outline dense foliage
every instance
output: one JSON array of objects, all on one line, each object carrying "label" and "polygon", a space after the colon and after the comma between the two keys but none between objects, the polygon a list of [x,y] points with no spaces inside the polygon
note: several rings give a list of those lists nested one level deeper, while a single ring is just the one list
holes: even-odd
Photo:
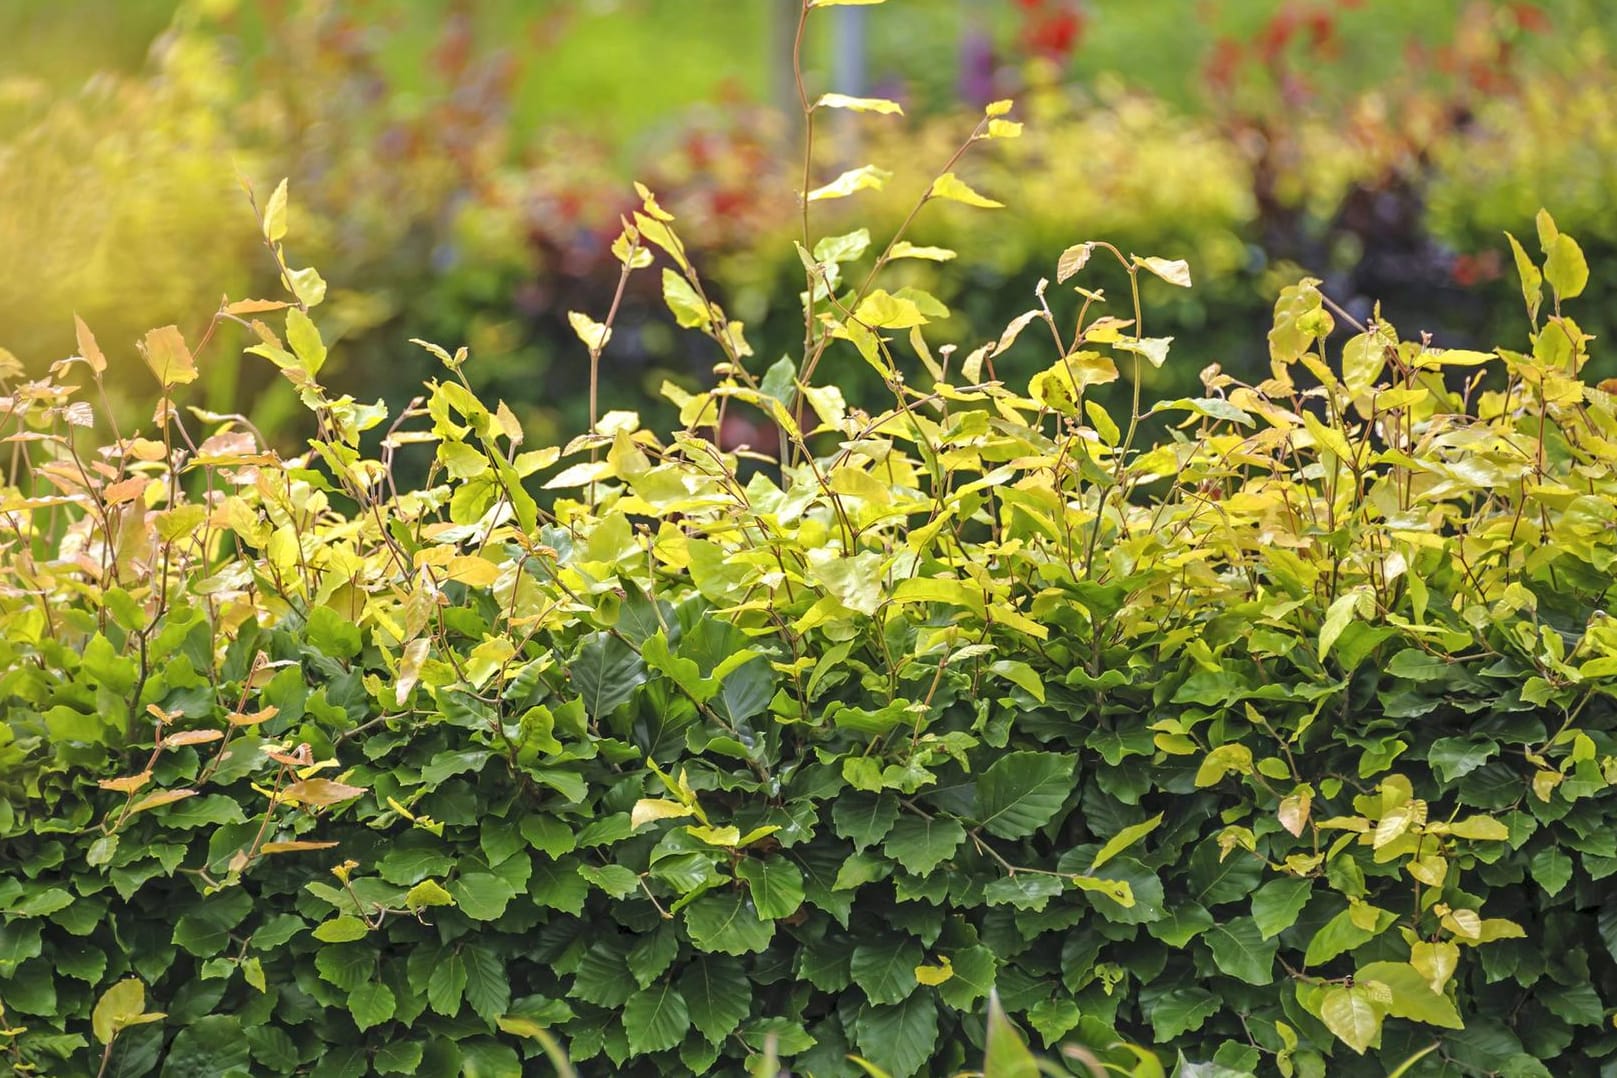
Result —
[{"label": "dense foliage", "polygon": [[[0,852],[0,1046],[18,1073],[69,1075],[688,1073],[951,1074],[980,1065],[993,1075],[1033,1073],[1007,1021],[1075,1074],[1107,1064],[1137,1075],[1543,1075],[1613,1070],[1617,844],[1609,785],[1617,779],[1617,631],[1607,613],[1617,551],[1617,396],[1581,379],[1590,340],[1564,308],[1589,280],[1581,247],[1541,213],[1536,236],[1510,242],[1531,329],[1527,350],[1454,351],[1338,317],[1313,279],[1286,288],[1267,336],[1268,376],[1247,384],[1206,366],[1199,395],[1143,406],[1142,371],[1196,362],[1197,341],[1152,335],[1140,283],[1189,288],[1187,264],[1088,241],[1049,252],[1054,277],[996,340],[958,349],[935,338],[946,306],[916,287],[883,287],[890,262],[945,257],[905,236],[804,235],[802,351],[762,364],[710,293],[669,215],[648,191],[613,246],[622,279],[653,276],[671,313],[717,361],[710,390],[667,389],[680,426],[662,434],[609,410],[567,445],[532,444],[513,410],[468,388],[468,352],[423,345],[443,371],[398,415],[325,388],[324,280],[288,258],[285,184],[257,208],[285,299],[225,301],[202,336],[163,326],[138,348],[161,393],[150,423],[91,442],[99,387],[122,355],[78,322],[78,354],[0,397],[11,454],[0,510]],[[280,454],[241,419],[183,405],[225,325],[241,326],[310,412],[317,433],[299,455]],[[838,353],[865,364],[890,391],[880,408],[813,376]],[[570,317],[594,374],[612,340],[615,311]],[[991,207],[950,165],[914,203]],[[772,444],[727,452],[717,434],[735,414],[751,413]],[[809,129],[828,109],[893,112],[882,99],[803,95]],[[964,146],[1021,134],[1004,101],[990,106]],[[839,196],[885,181],[867,165],[806,185]],[[1109,261],[1129,289],[1109,299],[1083,283]],[[1109,412],[1093,390],[1130,384],[1134,399]],[[1039,373],[1013,382],[995,374],[1013,354]],[[413,490],[396,476],[411,459],[427,479]]]}]

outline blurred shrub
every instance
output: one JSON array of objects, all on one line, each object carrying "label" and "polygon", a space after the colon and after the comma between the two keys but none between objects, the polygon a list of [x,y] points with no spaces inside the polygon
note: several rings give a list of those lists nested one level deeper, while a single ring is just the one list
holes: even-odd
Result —
[{"label": "blurred shrub", "polygon": [[230,163],[239,150],[220,97],[233,78],[220,43],[204,34],[172,34],[154,51],[152,75],[138,80],[97,76],[71,97],[53,101],[43,84],[11,81],[0,98],[0,111],[11,134],[0,153],[0,297],[0,342],[36,369],[72,351],[71,314],[75,305],[86,318],[106,327],[108,342],[132,342],[147,325],[178,321],[208,305],[205,292],[242,286],[244,257],[256,240],[242,221]]},{"label": "blurred shrub", "polygon": [[[602,254],[630,200],[626,164],[688,222],[718,295],[751,328],[760,355],[791,353],[802,341],[795,301],[802,273],[782,241],[799,233],[794,194],[800,179],[779,114],[731,101],[693,114],[626,149],[576,126],[551,126],[519,140],[512,95],[522,73],[512,54],[477,44],[468,8],[456,7],[419,43],[330,0],[247,6],[228,0],[184,3],[143,76],[99,78],[65,101],[24,80],[0,86],[0,128],[14,133],[0,157],[0,239],[7,247],[0,340],[34,370],[71,351],[70,305],[101,328],[117,362],[145,325],[185,321],[219,286],[264,289],[253,237],[238,223],[234,174],[295,176],[300,197],[299,256],[366,290],[334,292],[320,317],[325,334],[346,344],[329,375],[335,385],[403,405],[431,361],[395,343],[413,336],[470,344],[479,354],[476,387],[505,399],[538,436],[583,423],[587,370],[565,324],[568,309],[600,308],[616,284],[616,265]],[[1276,291],[1301,268],[1324,276],[1359,315],[1386,297],[1396,318],[1449,339],[1487,324],[1500,295],[1497,232],[1529,230],[1531,210],[1546,203],[1584,233],[1597,263],[1607,248],[1599,195],[1617,157],[1617,134],[1605,104],[1614,90],[1605,55],[1588,46],[1566,73],[1513,67],[1516,39],[1542,29],[1533,4],[1467,4],[1448,41],[1412,40],[1403,70],[1365,90],[1329,4],[1286,4],[1242,41],[1220,41],[1205,73],[1211,107],[1194,116],[1107,79],[1082,92],[1058,87],[1056,69],[1041,60],[1029,67],[1026,134],[968,167],[976,187],[1017,208],[985,218],[943,206],[915,222],[916,242],[983,252],[962,275],[913,259],[897,269],[903,282],[937,291],[955,313],[949,328],[963,339],[992,337],[1016,313],[1053,253],[1079,235],[1184,256],[1203,269],[1211,288],[1152,293],[1154,332],[1197,335],[1199,360],[1255,377],[1266,359],[1251,342]],[[654,316],[662,297],[636,280],[626,294],[602,392],[607,405],[648,409],[662,381],[703,382],[714,357],[669,332]],[[889,123],[867,131],[897,172],[884,191],[862,193],[858,214],[878,232],[896,228],[933,169],[954,150],[948,117],[934,117],[912,129]],[[217,410],[243,409],[267,432],[302,422],[288,387],[228,360],[208,367],[206,404]],[[859,141],[834,128],[821,139],[817,165],[858,165]],[[1148,372],[1147,392],[1172,396],[1195,388],[1191,367]],[[838,370],[852,393],[875,389],[862,370]],[[420,62],[401,75],[400,47]]]}]

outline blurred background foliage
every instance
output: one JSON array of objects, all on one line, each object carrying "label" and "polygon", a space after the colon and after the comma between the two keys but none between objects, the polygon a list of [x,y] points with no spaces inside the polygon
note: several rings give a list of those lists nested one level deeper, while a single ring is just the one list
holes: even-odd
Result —
[{"label": "blurred background foliage", "polygon": [[[220,296],[272,293],[276,284],[240,187],[292,180],[292,250],[332,283],[319,316],[326,339],[344,341],[329,369],[338,388],[401,405],[434,366],[407,338],[471,346],[470,377],[515,408],[533,437],[562,436],[585,425],[586,356],[565,322],[569,308],[603,315],[618,274],[607,247],[641,179],[676,213],[720,302],[743,321],[762,366],[801,344],[796,189],[801,171],[788,61],[796,0],[182,0],[59,0],[0,7],[0,29],[16,47],[0,82],[0,252],[0,365],[35,372],[74,350],[72,313],[85,318],[124,373],[113,385],[130,401],[150,398],[132,342],[149,326],[174,322],[196,341]],[[808,45],[810,87],[895,96],[909,115],[853,118],[818,141],[816,176],[869,160],[896,171],[886,190],[815,207],[815,233],[895,228],[987,100],[1014,95],[1026,134],[973,152],[962,175],[1009,208],[928,207],[911,238],[961,250],[958,262],[904,267],[954,309],[936,336],[969,347],[998,335],[1068,244],[1103,237],[1130,251],[1190,259],[1198,287],[1150,297],[1156,334],[1180,338],[1148,392],[1183,394],[1211,362],[1250,377],[1266,363],[1262,331],[1277,290],[1306,271],[1358,314],[1379,299],[1395,325],[1453,346],[1513,337],[1518,302],[1501,232],[1529,235],[1541,204],[1586,245],[1596,282],[1616,280],[1617,220],[1606,209],[1617,179],[1617,88],[1605,0],[1135,0],[895,0],[879,8],[841,8]],[[666,329],[651,275],[640,275],[607,353],[603,406],[650,408],[663,379],[699,383],[718,355]],[[245,413],[269,435],[295,437],[290,388],[222,331],[203,358],[205,407]],[[826,370],[857,395],[861,363]],[[768,445],[765,431],[732,433]]]}]

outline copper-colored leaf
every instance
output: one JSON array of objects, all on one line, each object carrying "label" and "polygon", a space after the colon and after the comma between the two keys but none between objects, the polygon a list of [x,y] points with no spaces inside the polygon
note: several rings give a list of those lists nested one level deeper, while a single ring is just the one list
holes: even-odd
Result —
[{"label": "copper-colored leaf", "polygon": [[316,806],[328,806],[355,798],[366,792],[363,788],[353,786],[332,780],[313,778],[291,783],[280,792],[282,798]]},{"label": "copper-colored leaf", "polygon": [[259,299],[245,299],[227,303],[223,308],[226,313],[239,316],[243,315],[275,311],[288,307],[290,303],[283,301]]},{"label": "copper-colored leaf", "polygon": [[134,476],[109,485],[103,492],[103,500],[110,505],[119,505],[133,501],[142,496],[147,487],[153,481],[147,476]]},{"label": "copper-colored leaf", "polygon": [[1278,820],[1285,829],[1295,837],[1300,837],[1309,819],[1312,797],[1305,789],[1282,798],[1278,811]]},{"label": "copper-colored leaf", "polygon": [[144,771],[137,774],[111,779],[100,780],[97,784],[100,788],[120,793],[131,794],[142,788],[151,781],[152,775],[151,771]]},{"label": "copper-colored leaf", "polygon": [[188,730],[174,732],[163,739],[164,747],[177,747],[191,745],[203,744],[219,740],[224,736],[223,732],[218,730]]},{"label": "copper-colored leaf", "polygon": [[107,362],[93,334],[84,321],[76,313],[74,317],[79,352],[95,373],[99,375],[107,369]]},{"label": "copper-colored leaf", "polygon": [[137,802],[130,808],[130,814],[141,812],[185,799],[196,795],[198,790],[186,788],[172,790],[158,791],[151,794]]},{"label": "copper-colored leaf", "polygon": [[265,843],[258,852],[267,855],[281,853],[310,851],[334,848],[338,843],[331,841],[314,841],[292,840]]},{"label": "copper-colored leaf", "polygon": [[198,375],[191,352],[178,328],[172,324],[149,331],[142,342],[141,349],[148,365],[165,388],[194,381]]}]

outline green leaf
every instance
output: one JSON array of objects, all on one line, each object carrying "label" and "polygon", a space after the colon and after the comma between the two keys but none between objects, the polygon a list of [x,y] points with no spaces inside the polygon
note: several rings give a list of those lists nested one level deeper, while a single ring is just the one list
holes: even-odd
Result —
[{"label": "green leaf", "polygon": [[1352,620],[1362,597],[1358,591],[1350,591],[1337,597],[1329,606],[1319,636],[1318,653],[1322,663],[1333,645]]},{"label": "green leaf", "polygon": [[1252,894],[1252,918],[1264,940],[1275,937],[1295,923],[1312,894],[1312,881],[1300,878],[1282,878],[1269,881]]},{"label": "green leaf", "polygon": [[736,875],[748,883],[751,899],[759,917],[770,920],[788,917],[797,911],[804,899],[803,877],[798,868],[784,857],[772,856],[766,859],[745,859],[736,866]]},{"label": "green leaf", "polygon": [[1211,949],[1215,963],[1220,970],[1249,984],[1264,985],[1273,983],[1273,970],[1278,940],[1264,936],[1252,917],[1240,917],[1224,923],[1216,924],[1203,936]]},{"label": "green leaf", "polygon": [[978,779],[976,790],[976,818],[985,830],[1001,838],[1012,839],[1025,837],[1051,821],[1076,786],[1076,756],[1037,752],[1013,752],[999,757]]},{"label": "green leaf", "polygon": [[642,990],[631,996],[624,1006],[622,1018],[630,1049],[637,1054],[666,1050],[679,1044],[692,1023],[686,1000],[669,981]]},{"label": "green leaf", "polygon": [[[660,629],[640,643],[640,653],[651,670],[669,677],[687,695],[698,704],[705,704],[719,689],[719,682],[715,679],[703,677],[699,665],[695,661],[671,653],[664,635]],[[789,399],[783,399],[782,406],[789,406]]]},{"label": "green leaf", "polygon": [[889,792],[873,793],[852,790],[838,797],[832,807],[832,817],[835,833],[853,842],[856,850],[861,850],[882,841],[892,827],[898,813],[897,798]]},{"label": "green leaf", "polygon": [[945,1003],[958,1010],[967,1010],[973,1007],[976,1001],[987,996],[994,988],[999,960],[988,947],[976,944],[947,952],[954,974],[935,989]]},{"label": "green leaf", "polygon": [[371,982],[359,986],[350,992],[347,1001],[349,1011],[358,1029],[362,1032],[389,1020],[395,1015],[396,1001],[393,991],[381,983]]},{"label": "green leaf", "polygon": [[466,971],[464,999],[484,1021],[492,1025],[495,1019],[510,1007],[510,987],[504,964],[492,948],[474,944],[462,948],[461,955]]},{"label": "green leaf", "polygon": [[679,937],[671,922],[665,922],[652,932],[642,935],[631,948],[627,957],[627,964],[640,988],[646,988],[666,971],[676,958],[679,950]]},{"label": "green leaf", "polygon": [[528,886],[529,894],[539,906],[558,910],[576,916],[581,913],[588,891],[588,883],[578,874],[579,864],[570,857],[553,862],[536,862]]},{"label": "green leaf", "polygon": [[1382,1015],[1371,1002],[1369,989],[1359,985],[1351,987],[1333,987],[1326,991],[1320,1005],[1320,1017],[1331,1032],[1361,1055],[1379,1039]]},{"label": "green leaf", "polygon": [[850,972],[854,983],[860,987],[871,1002],[879,1004],[897,1003],[910,995],[918,985],[914,968],[923,960],[924,952],[916,941],[905,935],[889,935],[879,940],[863,943],[854,948],[850,961]]},{"label": "green leaf", "polygon": [[423,1059],[425,1046],[419,1041],[392,1041],[378,1048],[372,1059],[372,1065],[377,1074],[391,1074],[414,1075],[418,1073]]},{"label": "green leaf", "polygon": [[1427,759],[1445,784],[1451,784],[1483,766],[1499,752],[1499,744],[1492,739],[1479,734],[1462,737],[1441,738],[1432,742]]},{"label": "green leaf", "polygon": [[1463,1028],[1461,1017],[1454,1004],[1448,997],[1432,990],[1425,977],[1409,963],[1383,961],[1366,964],[1356,971],[1354,979],[1357,984],[1380,983],[1391,992],[1390,1001],[1381,1001],[1380,1006],[1388,1015],[1451,1029]]},{"label": "green leaf", "polygon": [[287,339],[303,368],[311,377],[316,376],[326,360],[327,350],[315,325],[305,312],[296,307],[287,309],[285,324]]},{"label": "green leaf", "polygon": [[316,953],[315,966],[322,979],[345,991],[350,991],[369,980],[373,974],[376,960],[376,952],[373,946],[365,943],[339,943],[325,945]]},{"label": "green leaf", "polygon": [[198,1018],[180,1030],[168,1048],[162,1070],[163,1078],[217,1078],[249,1074],[249,1046],[238,1017],[214,1014]]},{"label": "green leaf", "polygon": [[363,938],[369,931],[367,924],[357,917],[344,915],[330,919],[317,926],[313,932],[314,937],[323,942],[334,943],[347,942]]},{"label": "green leaf", "polygon": [[574,688],[583,700],[586,712],[591,718],[598,719],[614,710],[626,701],[647,678],[646,667],[639,654],[615,636],[602,632],[594,635],[580,650],[577,657],[568,669],[568,675]]},{"label": "green leaf", "polygon": [[906,814],[894,824],[883,845],[885,853],[909,872],[918,876],[928,876],[940,863],[952,857],[966,836],[965,828],[954,818],[940,815],[929,818]]},{"label": "green leaf", "polygon": [[1166,912],[1163,918],[1148,924],[1147,930],[1155,938],[1175,948],[1181,948],[1214,925],[1214,919],[1204,906],[1194,901],[1188,901]]},{"label": "green leaf", "polygon": [[615,899],[623,899],[639,889],[639,876],[631,870],[620,865],[595,866],[583,865],[578,869],[579,875],[589,882],[600,888]]},{"label": "green leaf", "polygon": [[995,880],[987,885],[984,892],[986,903],[990,906],[1009,904],[1019,909],[1043,910],[1051,898],[1061,893],[1065,888],[1064,880],[1058,876],[1028,873],[1020,873]]},{"label": "green leaf", "polygon": [[1027,1022],[1037,1031],[1047,1045],[1054,1045],[1081,1022],[1082,1014],[1076,1002],[1069,998],[1055,998],[1042,1001],[1027,1011]]},{"label": "green leaf", "polygon": [[1006,1015],[996,994],[990,994],[986,1036],[986,1048],[983,1067],[983,1074],[992,1078],[1039,1078],[1041,1072],[1036,1060]]},{"label": "green leaf", "polygon": [[534,848],[539,850],[553,860],[573,850],[575,845],[574,831],[560,820],[550,816],[526,815],[518,826],[521,836]]},{"label": "green leaf", "polygon": [[[1537,990],[1538,999],[1548,1011],[1567,1022],[1575,1025],[1598,1026],[1605,1023],[1605,1005],[1595,987],[1585,980],[1569,985],[1541,984]],[[1469,1026],[1474,1027],[1477,1023],[1473,1021]]]},{"label": "green leaf", "polygon": [[918,1073],[930,1058],[937,1040],[937,1008],[930,992],[914,992],[901,1003],[886,1006],[866,1005],[854,1022],[854,1039],[861,1053],[896,1078],[909,1078]]},{"label": "green leaf", "polygon": [[762,951],[774,936],[774,921],[761,920],[750,899],[741,892],[732,890],[722,894],[712,893],[702,896],[685,908],[684,913],[687,930],[694,946],[703,951],[739,955]]},{"label": "green leaf", "polygon": [[[1046,689],[1043,681],[1030,664],[1017,660],[999,660],[989,665],[989,671],[1010,681],[1021,688],[1040,704],[1046,701]],[[997,354],[1004,349],[995,349]]]},{"label": "green leaf", "polygon": [[633,984],[628,974],[626,958],[628,948],[620,938],[614,936],[593,945],[584,952],[575,971],[571,996],[600,1007],[613,1008],[621,1006],[633,991]]},{"label": "green leaf", "polygon": [[434,1012],[447,1017],[454,1017],[459,1011],[468,981],[467,963],[461,953],[452,951],[441,956],[437,963],[433,965],[427,983],[427,1002]]},{"label": "green leaf", "polygon": [[1305,952],[1304,963],[1309,966],[1318,966],[1341,954],[1357,948],[1372,939],[1378,933],[1361,928],[1352,921],[1351,910],[1343,910],[1322,926],[1311,939]]},{"label": "green leaf", "polygon": [[1221,1008],[1220,1000],[1211,993],[1201,988],[1180,987],[1164,992],[1142,1001],[1147,1017],[1151,1024],[1157,1043],[1167,1043],[1184,1033],[1199,1029],[1209,1017]]},{"label": "green leaf", "polygon": [[495,920],[503,915],[510,901],[516,895],[516,888],[500,876],[482,872],[473,872],[462,876],[450,884],[449,890],[457,905],[467,916],[479,921]]},{"label": "green leaf", "polygon": [[1550,845],[1533,854],[1530,865],[1532,878],[1537,882],[1547,895],[1553,897],[1562,891],[1572,879],[1573,865],[1571,858],[1563,851]]},{"label": "green leaf", "polygon": [[732,958],[708,955],[698,957],[684,968],[676,983],[688,1009],[691,1022],[709,1043],[717,1044],[734,1031],[751,1009],[752,987],[740,962]]}]

